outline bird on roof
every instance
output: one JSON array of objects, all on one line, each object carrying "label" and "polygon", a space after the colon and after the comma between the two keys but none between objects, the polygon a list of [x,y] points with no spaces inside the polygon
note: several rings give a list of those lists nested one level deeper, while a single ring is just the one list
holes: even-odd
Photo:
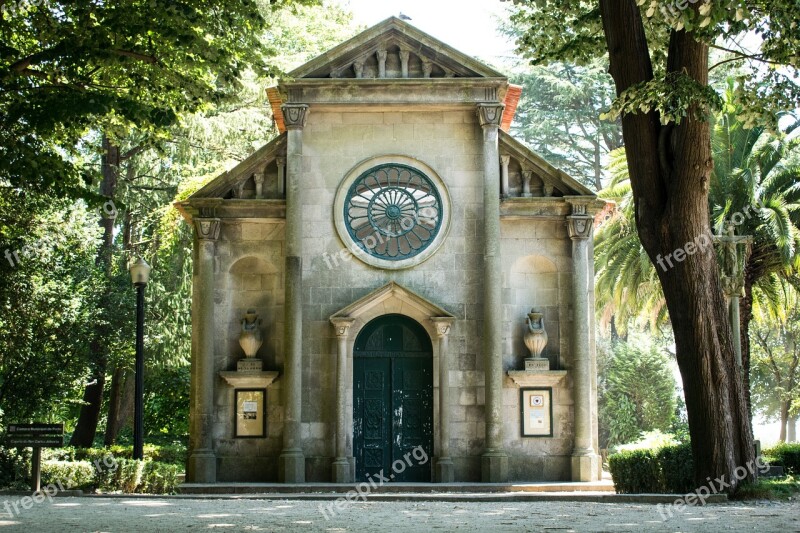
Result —
[{"label": "bird on roof", "polygon": [[399,18],[402,20],[411,20],[413,19],[409,16],[404,14],[405,13],[400,12],[399,14]]}]

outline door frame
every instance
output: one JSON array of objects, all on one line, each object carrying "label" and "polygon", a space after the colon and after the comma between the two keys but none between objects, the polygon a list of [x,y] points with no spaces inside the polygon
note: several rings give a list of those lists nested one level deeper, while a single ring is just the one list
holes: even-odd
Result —
[{"label": "door frame", "polygon": [[[434,457],[429,458],[434,468],[440,455],[440,434],[441,408],[439,400],[440,338],[449,334],[451,324],[455,323],[455,317],[447,311],[412,291],[394,282],[389,283],[365,296],[331,316],[330,321],[337,336],[344,336],[344,345],[346,360],[346,371],[339,374],[344,376],[345,402],[343,406],[345,425],[343,431],[346,442],[347,459],[350,463],[352,475],[356,474],[353,452],[354,421],[353,416],[353,352],[356,339],[363,328],[373,319],[388,314],[400,314],[414,320],[420,324],[430,338],[433,351],[433,419],[434,427],[433,438],[434,444],[433,449]],[[332,339],[331,348],[334,358],[337,354],[336,339]],[[344,320],[351,321],[343,329],[340,321]],[[452,355],[445,354],[446,358],[452,360]]]},{"label": "door frame", "polygon": [[[430,403],[430,432],[424,435],[425,447],[429,454],[428,460],[423,465],[415,465],[415,471],[421,467],[428,472],[428,478],[422,482],[433,481],[434,443],[436,432],[434,399],[436,395],[433,385],[434,372],[433,347],[429,334],[419,322],[405,315],[396,313],[389,313],[374,318],[368,322],[355,338],[355,342],[363,335],[372,333],[367,329],[372,326],[373,332],[388,325],[404,325],[424,346],[425,350],[414,352],[403,351],[395,352],[380,351],[380,355],[363,355],[356,359],[354,350],[351,372],[355,391],[356,367],[357,360],[362,362],[362,367],[371,366],[368,361],[385,361],[388,373],[388,390],[383,391],[384,401],[389,401],[388,406],[384,406],[389,440],[382,444],[389,447],[390,460],[380,472],[394,481],[396,473],[392,471],[392,464],[406,456],[397,450],[398,446],[398,425],[396,414],[398,395],[404,396],[407,391],[403,387],[395,388],[395,384],[404,375],[400,369],[412,361],[427,368],[430,381],[429,393],[425,395]],[[353,432],[353,444],[354,448],[356,438],[354,425]],[[359,471],[358,459],[356,456],[356,472]],[[357,476],[355,481],[364,481]],[[356,418],[355,408],[352,417]],[[394,453],[401,453],[398,458]]]}]

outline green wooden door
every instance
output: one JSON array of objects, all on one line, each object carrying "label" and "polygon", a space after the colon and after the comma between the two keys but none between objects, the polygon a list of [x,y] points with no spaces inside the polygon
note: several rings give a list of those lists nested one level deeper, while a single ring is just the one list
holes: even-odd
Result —
[{"label": "green wooden door", "polygon": [[[433,383],[432,350],[430,339],[422,326],[404,315],[386,315],[369,322],[360,333],[354,347],[354,450],[357,480],[389,478],[394,481],[419,482],[431,482],[433,447]],[[423,450],[428,460],[421,465],[412,453],[418,446]]]}]

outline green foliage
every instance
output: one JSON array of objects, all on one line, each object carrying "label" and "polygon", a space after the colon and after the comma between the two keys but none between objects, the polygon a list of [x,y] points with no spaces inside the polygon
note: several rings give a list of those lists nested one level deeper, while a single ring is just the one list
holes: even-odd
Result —
[{"label": "green foliage", "polygon": [[787,476],[782,478],[773,478],[759,479],[756,483],[743,485],[739,491],[733,496],[734,500],[796,500],[798,495],[800,495],[800,479],[795,476]]},{"label": "green foliage", "polygon": [[30,485],[30,471],[31,453],[30,449],[24,448],[12,448],[0,446],[0,488],[23,489],[27,489]]},{"label": "green foliage", "polygon": [[177,491],[178,480],[178,475],[180,471],[179,466],[151,461],[145,461],[140,485],[136,488],[136,492],[154,494],[171,494]]},{"label": "green foliage", "polygon": [[665,446],[659,449],[647,449],[623,451],[609,456],[609,466],[616,492],[621,494],[644,493],[664,493],[683,494],[692,492],[695,488],[691,447],[688,443],[679,445]]},{"label": "green foliage", "polygon": [[[209,105],[237,98],[240,77],[248,68],[260,75],[274,75],[278,70],[269,64],[272,51],[263,46],[260,37],[269,24],[254,0],[187,0],[177,3],[167,0],[122,0],[112,3],[96,0],[73,2],[55,0],[38,3],[24,3],[24,10],[4,10],[0,22],[0,89],[0,178],[10,183],[62,193],[81,188],[88,174],[72,160],[88,127],[98,127],[118,138],[133,126],[159,137],[183,115],[200,111]],[[294,2],[282,0],[265,4],[272,10]]]},{"label": "green foliage", "polygon": [[[686,8],[680,9],[674,0],[637,0],[646,36],[653,76],[623,93],[613,107],[613,114],[657,112],[662,123],[679,120],[685,116],[713,108],[718,99],[708,88],[671,78],[682,74],[667,74],[667,56],[670,35],[682,30],[691,33],[692,37],[710,45],[717,53],[710,70],[722,65],[733,64],[740,68],[741,84],[735,96],[742,120],[749,128],[759,124],[769,124],[774,131],[779,112],[800,107],[800,87],[797,83],[800,51],[800,34],[797,30],[797,21],[800,17],[800,4],[792,0],[772,0],[684,3]],[[597,58],[606,58],[607,50],[599,2],[563,0],[515,0],[511,23],[523,30],[517,42],[519,52],[534,63],[541,64],[564,61],[586,64]]]},{"label": "green foliage", "polygon": [[58,422],[64,420],[80,399],[81,385],[86,378],[90,347],[88,341],[93,325],[99,317],[94,303],[101,287],[99,273],[95,263],[95,248],[98,236],[95,212],[83,203],[60,200],[47,195],[30,194],[5,186],[0,181],[0,425],[33,421]]},{"label": "green foliage", "polygon": [[145,418],[144,422],[148,436],[159,433],[173,436],[188,435],[190,370],[188,366],[165,369],[152,373],[150,377],[145,379]]},{"label": "green foliage", "polygon": [[683,494],[691,492],[695,489],[692,452],[690,443],[684,443],[673,446],[666,446],[660,449],[657,454],[657,459],[661,469],[665,492],[670,493]]},{"label": "green foliage", "polygon": [[768,463],[772,466],[782,466],[785,473],[800,477],[800,443],[780,443],[772,448],[764,450],[763,453]]},{"label": "green foliage", "polygon": [[660,350],[654,346],[640,347],[630,342],[618,342],[613,346],[610,356],[599,379],[599,423],[601,430],[601,447],[605,448],[635,440],[644,432],[655,430],[668,431],[674,420],[676,408],[676,384],[670,367],[669,358]]},{"label": "green foliage", "polygon": [[66,490],[76,489],[85,490],[92,490],[95,485],[95,469],[91,462],[85,461],[63,461],[49,460],[42,462],[41,480],[43,486],[53,484],[57,486],[62,487]]},{"label": "green foliage", "polygon": [[630,493],[656,493],[661,492],[661,472],[654,450],[632,450],[616,453],[609,457],[609,466],[616,492],[621,494]]},{"label": "green foliage", "polygon": [[[112,460],[132,458],[133,445],[114,445],[103,448],[88,448],[66,447],[43,451],[43,457],[50,459],[65,461],[88,461],[100,467],[107,469]],[[143,449],[144,459],[151,461],[183,467],[186,463],[187,449],[184,444],[156,445],[145,443]]]},{"label": "green foliage", "polygon": [[[777,304],[783,300],[776,286],[779,277],[789,275],[800,267],[800,256],[796,252],[800,244],[800,170],[792,162],[792,156],[798,152],[797,143],[787,136],[794,131],[792,124],[777,136],[770,134],[763,125],[748,130],[739,118],[741,108],[735,105],[733,82],[728,80],[722,111],[715,117],[712,135],[712,146],[714,162],[709,198],[711,217],[709,229],[719,234],[730,221],[736,223],[736,234],[753,236],[752,252],[748,264],[748,274],[755,286],[755,298],[764,305]],[[656,269],[642,246],[637,233],[633,196],[624,150],[612,152],[610,161],[611,183],[600,195],[617,203],[618,209],[612,218],[599,228],[595,237],[595,258],[597,293],[597,307],[606,323],[613,315],[617,329],[624,335],[630,321],[649,324],[653,331],[669,323],[669,317]]]}]

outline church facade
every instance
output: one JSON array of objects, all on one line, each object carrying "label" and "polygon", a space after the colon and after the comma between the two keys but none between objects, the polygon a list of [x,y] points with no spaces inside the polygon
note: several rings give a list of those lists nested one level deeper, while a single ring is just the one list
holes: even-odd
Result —
[{"label": "church facade", "polygon": [[195,230],[190,445],[186,482],[356,482],[379,478],[413,482],[598,480],[592,231],[594,216],[604,205],[588,188],[549,164],[507,133],[520,93],[506,77],[398,19],[390,18],[293,71],[270,95],[280,136],[176,206]]}]

